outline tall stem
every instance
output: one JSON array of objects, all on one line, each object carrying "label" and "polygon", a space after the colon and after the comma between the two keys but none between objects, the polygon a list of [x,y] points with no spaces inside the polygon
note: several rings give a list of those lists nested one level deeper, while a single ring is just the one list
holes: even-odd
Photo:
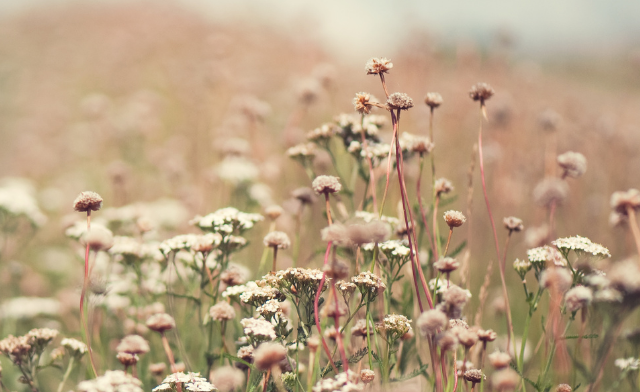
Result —
[{"label": "tall stem", "polygon": [[420,164],[419,175],[417,180],[416,189],[417,197],[423,225],[427,234],[432,251],[432,257],[435,259],[437,253],[436,249],[431,232],[427,223],[426,214],[423,205],[421,191],[421,184],[422,174],[424,162],[424,157],[422,153],[420,153]]},{"label": "tall stem", "polygon": [[273,246],[273,259],[272,272],[274,273],[276,272],[276,268],[277,256],[278,248],[277,246]]},{"label": "tall stem", "polygon": [[161,335],[161,338],[164,350],[166,354],[170,364],[170,366],[172,373],[178,372],[177,371],[175,361],[172,350],[171,349],[167,338],[165,334],[162,331]]},{"label": "tall stem", "polygon": [[343,363],[342,363],[344,371],[348,373],[348,362],[343,342],[342,335],[340,331],[340,324],[339,320],[340,316],[339,311],[339,302],[336,288],[335,287],[335,279],[332,279],[331,284],[332,293],[334,298],[335,309],[334,316],[334,325],[336,332],[336,339]]},{"label": "tall stem", "polygon": [[[364,124],[364,113],[361,117],[361,128],[362,148],[365,153],[366,158],[368,163],[369,171],[369,178],[370,192],[372,197],[373,205],[373,212],[378,210],[377,206],[376,187],[376,183],[375,178],[372,161],[368,149],[368,144],[366,138]],[[366,189],[365,192],[366,195]]]},{"label": "tall stem", "polygon": [[450,229],[447,241],[444,252],[443,257],[446,257],[452,236],[453,230],[453,228],[450,228]]},{"label": "tall stem", "polygon": [[75,356],[71,356],[66,370],[62,380],[58,386],[57,391],[58,392],[62,392],[64,385],[67,381],[70,375],[74,365],[75,360]]},{"label": "tall stem", "polygon": [[[94,361],[93,356],[93,352],[91,346],[91,336],[90,332],[88,328],[87,321],[85,317],[85,309],[84,305],[85,301],[86,291],[88,287],[89,279],[89,264],[90,246],[88,242],[86,245],[85,257],[83,285],[81,293],[80,302],[80,317],[86,340],[91,367],[95,378],[98,375]],[[87,233],[90,229],[91,214],[91,210],[87,210]]]}]

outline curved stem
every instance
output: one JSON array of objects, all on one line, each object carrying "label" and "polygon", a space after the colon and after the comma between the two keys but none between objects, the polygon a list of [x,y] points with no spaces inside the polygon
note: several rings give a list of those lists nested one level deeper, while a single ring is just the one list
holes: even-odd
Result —
[{"label": "curved stem", "polygon": [[68,379],[70,375],[74,365],[75,360],[75,356],[71,356],[67,368],[65,372],[62,380],[58,386],[57,391],[58,392],[62,392],[64,385]]}]

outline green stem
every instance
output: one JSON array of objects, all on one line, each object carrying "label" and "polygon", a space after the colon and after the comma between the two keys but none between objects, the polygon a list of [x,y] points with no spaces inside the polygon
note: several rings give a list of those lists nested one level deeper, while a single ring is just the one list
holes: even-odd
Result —
[{"label": "green stem", "polygon": [[65,372],[62,380],[59,385],[57,389],[57,392],[61,392],[72,371],[75,359],[75,356],[72,356],[69,361],[67,368]]}]

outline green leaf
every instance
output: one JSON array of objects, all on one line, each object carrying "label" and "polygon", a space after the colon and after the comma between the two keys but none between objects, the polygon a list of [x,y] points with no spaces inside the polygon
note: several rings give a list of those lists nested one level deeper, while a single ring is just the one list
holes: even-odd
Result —
[{"label": "green leaf", "polygon": [[[599,337],[599,335],[597,334],[590,334],[586,335],[582,335],[582,338],[585,339],[595,339]],[[564,336],[563,339],[577,339],[581,336],[579,335],[566,335],[568,336]]]},{"label": "green leaf", "polygon": [[224,357],[232,360],[236,362],[239,362],[245,365],[254,370],[256,369],[255,366],[239,358],[234,356],[227,353],[222,353],[222,357]]},{"label": "green leaf", "polygon": [[428,364],[424,364],[410,373],[396,378],[392,378],[389,382],[399,382],[408,380],[425,373],[429,365]]}]

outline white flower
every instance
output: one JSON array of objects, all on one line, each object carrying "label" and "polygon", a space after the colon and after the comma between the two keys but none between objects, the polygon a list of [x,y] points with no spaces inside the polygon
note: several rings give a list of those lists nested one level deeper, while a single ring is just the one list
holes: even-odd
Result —
[{"label": "white flower", "polygon": [[614,363],[615,366],[620,368],[622,371],[637,370],[639,369],[640,365],[640,360],[632,357],[628,358],[620,358],[615,360]]}]

